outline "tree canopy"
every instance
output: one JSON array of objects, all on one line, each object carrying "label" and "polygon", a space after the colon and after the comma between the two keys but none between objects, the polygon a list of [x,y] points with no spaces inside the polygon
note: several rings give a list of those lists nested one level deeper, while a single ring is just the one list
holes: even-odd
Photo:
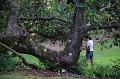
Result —
[{"label": "tree canopy", "polygon": [[[0,3],[0,39],[1,45],[5,47],[11,51],[17,53],[19,52],[18,57],[20,53],[21,54],[29,54],[34,56],[41,60],[47,61],[51,61],[61,64],[59,65],[73,66],[77,63],[80,53],[82,49],[82,42],[88,31],[100,29],[109,29],[113,28],[117,29],[120,28],[120,1],[118,0],[1,0]],[[39,40],[42,38],[47,38],[57,40],[65,40],[67,43],[65,49],[62,51],[58,51],[52,50],[41,45]],[[38,39],[33,39],[31,35],[34,32],[37,38]],[[69,1],[68,4],[65,2]]]}]

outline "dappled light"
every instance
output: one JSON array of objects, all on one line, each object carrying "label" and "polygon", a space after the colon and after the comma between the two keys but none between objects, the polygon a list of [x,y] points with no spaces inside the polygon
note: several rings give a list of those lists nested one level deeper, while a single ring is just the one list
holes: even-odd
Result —
[{"label": "dappled light", "polygon": [[86,79],[90,78],[99,79],[107,79],[111,78],[120,79],[120,0],[0,0],[0,79],[11,78],[11,79],[18,78],[26,79],[33,78],[41,78],[50,77],[55,78],[57,77],[61,79],[64,78],[77,78]]}]

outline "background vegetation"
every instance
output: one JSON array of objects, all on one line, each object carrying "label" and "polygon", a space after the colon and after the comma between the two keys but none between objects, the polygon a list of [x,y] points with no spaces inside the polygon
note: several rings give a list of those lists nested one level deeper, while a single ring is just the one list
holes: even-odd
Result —
[{"label": "background vegetation", "polygon": [[[98,27],[103,26],[111,21],[119,23],[120,21],[120,1],[118,0],[85,0],[79,5],[86,8],[85,12],[85,16],[86,26],[96,26],[96,31],[93,31],[89,33],[95,40],[97,36],[106,34],[106,36],[111,34],[111,38],[106,43],[103,39],[102,42],[104,42],[103,50],[101,51],[102,45],[101,47],[101,43],[99,43],[95,44],[94,59],[94,67],[92,70],[90,65],[86,65],[85,62],[85,51],[82,51],[79,59],[78,65],[74,68],[77,70],[83,75],[89,77],[110,77],[119,78],[120,76],[120,34],[119,29],[99,30]],[[66,1],[62,4],[57,0],[49,0],[46,4],[44,0],[18,0],[17,3],[19,10],[18,25],[27,29],[27,30],[31,35],[34,34],[33,39],[36,39],[41,42],[45,40],[46,39],[63,41],[66,43],[67,38],[68,40],[68,36],[70,33],[71,28],[72,30],[72,21],[74,14],[74,9],[75,11],[74,5],[70,4],[71,5],[67,5],[66,2],[68,0],[63,0]],[[7,71],[16,70],[24,66],[24,65],[19,58],[6,49],[0,47],[0,71],[6,72]],[[9,9],[4,0],[0,0],[0,32],[4,31],[9,13]],[[25,54],[23,54],[23,57],[29,62],[39,67],[39,69],[49,69],[49,63],[45,63],[39,60],[33,56]],[[46,20],[42,20],[38,18],[52,18],[50,17],[54,17],[58,19]],[[59,71],[60,67],[53,69]],[[105,48],[106,45],[109,48]],[[24,19],[24,18],[28,18],[29,19]],[[112,45],[111,49],[110,45]]]}]

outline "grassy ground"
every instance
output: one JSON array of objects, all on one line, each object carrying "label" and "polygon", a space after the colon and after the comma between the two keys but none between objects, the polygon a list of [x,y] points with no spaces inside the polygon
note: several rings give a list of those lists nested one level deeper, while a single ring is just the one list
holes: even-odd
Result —
[{"label": "grassy ground", "polygon": [[[108,65],[112,64],[112,61],[110,61],[115,59],[120,58],[120,47],[113,46],[112,48],[107,48],[109,49],[103,48],[103,51],[101,51],[101,47],[98,43],[96,46],[95,44],[94,51],[94,57],[93,55],[94,59],[94,62],[98,64]],[[23,55],[28,62],[38,65],[40,65],[39,60],[33,56],[29,55]],[[85,56],[85,52],[84,49],[81,53],[81,56]]]},{"label": "grassy ground", "polygon": [[36,65],[39,65],[39,60],[35,57],[31,55],[24,54],[23,57],[29,62]]},{"label": "grassy ground", "polygon": [[[110,61],[118,58],[120,58],[120,47],[113,46],[112,48],[107,48],[109,49],[103,48],[103,51],[101,51],[101,47],[98,43],[96,46],[95,44],[94,51],[94,62],[98,64],[108,65],[112,64],[112,61]],[[29,55],[24,55],[25,59],[29,62],[37,65],[40,65],[39,60],[33,56]],[[85,52],[84,49],[81,53],[81,56],[85,56]]]},{"label": "grassy ground", "polygon": [[[111,59],[112,60],[119,58],[120,58],[120,47],[113,46],[113,47],[108,49],[104,48],[103,47],[103,51],[101,51],[101,46],[98,44],[96,44],[94,48],[94,61],[96,64],[107,65],[111,65],[112,63]],[[41,77],[37,77],[32,75],[21,75],[18,73],[15,74],[15,73],[11,74],[4,74],[0,75],[0,79],[48,79],[48,77],[43,77],[45,78]],[[33,56],[29,55],[23,55],[28,62],[35,64],[39,66],[41,65],[39,64],[41,64],[39,60]],[[64,78],[58,77],[52,77],[49,79],[62,79]],[[81,56],[79,57],[84,56],[85,56],[85,52],[84,49],[81,53]],[[69,78],[72,79],[74,78]]]},{"label": "grassy ground", "polygon": [[[113,46],[112,48],[107,48],[109,49],[103,48],[103,51],[101,51],[101,47],[98,43],[96,46],[95,44],[94,50],[94,54],[93,58],[95,63],[99,64],[108,65],[112,64],[112,61],[110,61],[116,59],[120,58],[120,47]],[[85,51],[82,51],[81,56],[85,56]]]}]

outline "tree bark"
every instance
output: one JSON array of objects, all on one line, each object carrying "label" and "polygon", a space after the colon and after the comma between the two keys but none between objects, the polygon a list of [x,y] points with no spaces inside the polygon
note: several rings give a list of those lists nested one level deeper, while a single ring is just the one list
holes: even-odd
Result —
[{"label": "tree bark", "polygon": [[116,21],[111,21],[111,22],[103,24],[103,26],[101,26],[97,27],[93,25],[89,26],[86,27],[87,31],[95,30],[100,29],[108,29],[117,28],[115,29],[120,28],[120,23]]},{"label": "tree bark", "polygon": [[[71,65],[71,66],[75,64],[77,61],[79,57],[80,52],[80,48],[82,45],[82,40],[84,36],[84,30],[82,29],[84,26],[84,9],[80,7],[76,7],[74,19],[73,18],[74,22],[74,28],[72,32],[69,40],[67,45],[65,49],[65,51],[59,51],[61,52],[51,50],[39,44],[34,42],[29,36],[25,37],[20,37],[19,39],[19,43],[20,43],[26,46],[27,49],[31,51],[32,52],[26,53],[32,55],[33,55],[39,59],[41,59],[45,61],[46,60],[54,61],[57,62],[61,62],[63,64]],[[10,8],[10,17],[8,19],[8,23],[6,31],[5,31],[7,36],[5,37],[9,37],[8,35],[16,37],[16,36],[20,36],[20,34],[18,30],[20,30],[17,25],[17,16],[18,14],[17,5],[15,1],[16,0],[8,0],[8,1]]]},{"label": "tree bark", "polygon": [[[14,50],[19,51],[21,53],[29,54],[34,56],[41,60],[46,61],[51,60],[49,61],[60,62],[60,64],[66,65],[68,68],[68,66],[73,67],[77,62],[78,61],[81,50],[82,43],[83,39],[87,32],[88,31],[93,30],[94,27],[87,27],[85,26],[84,17],[84,13],[85,9],[82,7],[78,6],[77,0],[74,0],[75,4],[76,4],[75,9],[73,21],[74,25],[73,23],[73,28],[70,35],[69,39],[64,51],[54,51],[47,48],[41,45],[37,42],[36,42],[29,37],[29,34],[25,31],[28,35],[26,36],[21,36],[20,30],[21,32],[22,28],[18,27],[17,23],[17,19],[18,13],[17,4],[15,0],[7,0],[10,8],[10,15],[8,19],[8,21],[5,33],[1,33],[0,36],[1,38],[10,38],[10,37],[18,39],[17,43],[15,40],[14,45]],[[9,40],[7,39],[4,40],[2,39],[0,41],[4,41],[4,43]],[[23,50],[27,50],[25,51],[21,51]],[[29,52],[25,52],[27,51],[31,51]],[[21,50],[19,50],[20,48]]]},{"label": "tree bark", "polygon": [[53,16],[54,17],[48,17],[46,18],[42,17],[32,18],[20,17],[17,19],[24,20],[43,20],[48,21],[53,20],[57,20],[68,24],[69,23],[70,25],[71,22],[58,18]]},{"label": "tree bark", "polygon": [[69,41],[65,49],[65,53],[68,53],[68,57],[64,59],[68,60],[67,63],[68,61],[72,64],[78,63],[77,62],[77,61],[79,57],[81,51],[82,41],[86,33],[86,30],[82,28],[85,28],[84,19],[84,13],[85,9],[82,7],[76,7],[75,9],[73,21],[74,24],[72,25],[74,26],[72,30],[72,32],[70,36]]},{"label": "tree bark", "polygon": [[38,66],[28,63],[22,55],[9,47],[4,44],[0,42],[0,45],[6,48],[12,52],[20,58],[25,65],[35,69],[38,69]]},{"label": "tree bark", "polygon": [[17,37],[21,34],[19,34],[19,29],[18,28],[20,27],[17,27],[17,22],[18,12],[17,7],[16,0],[7,0],[7,4],[9,5],[10,14],[7,19],[7,23],[6,32],[5,30],[4,35],[1,36],[10,37]]}]

